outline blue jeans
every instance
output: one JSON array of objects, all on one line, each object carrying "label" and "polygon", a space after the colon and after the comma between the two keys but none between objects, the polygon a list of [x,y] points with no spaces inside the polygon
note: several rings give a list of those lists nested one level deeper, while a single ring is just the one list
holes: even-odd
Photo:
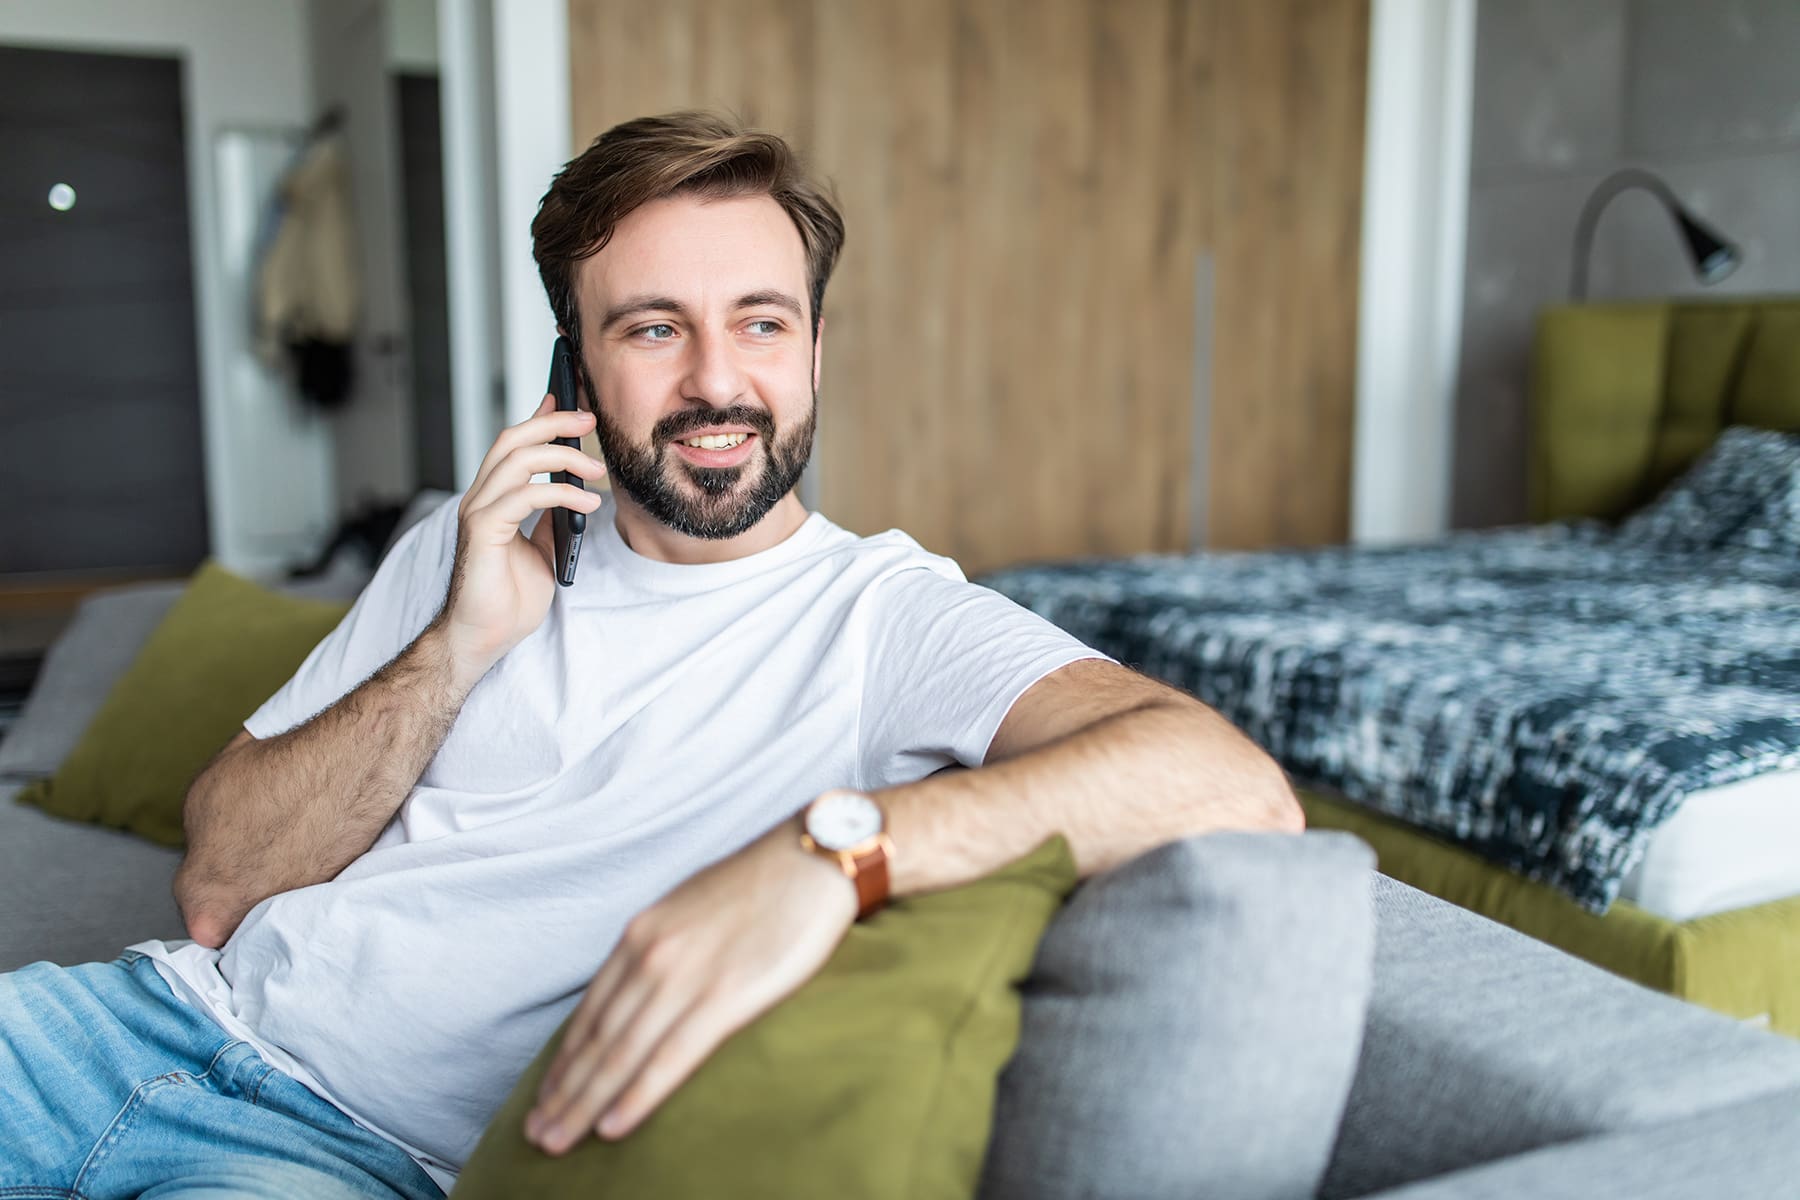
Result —
[{"label": "blue jeans", "polygon": [[302,1084],[265,1062],[249,1043],[230,1037],[205,1014],[173,993],[147,957],[128,950],[118,960],[66,968],[40,961],[0,976],[0,1196],[8,1200],[110,1200],[128,1197],[370,1197],[439,1200],[444,1193],[402,1149],[364,1129]]}]

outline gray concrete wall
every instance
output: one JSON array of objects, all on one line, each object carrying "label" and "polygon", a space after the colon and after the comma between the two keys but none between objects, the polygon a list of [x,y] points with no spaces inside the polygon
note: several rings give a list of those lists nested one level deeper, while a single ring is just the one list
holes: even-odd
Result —
[{"label": "gray concrete wall", "polygon": [[1478,14],[1463,331],[1455,423],[1451,522],[1458,528],[1517,523],[1526,519],[1527,385],[1532,324],[1540,308],[1567,299],[1574,227],[1583,202],[1599,182],[1618,167],[1639,166],[1663,176],[1688,207],[1743,247],[1746,261],[1731,278],[1705,289],[1693,278],[1677,233],[1655,200],[1638,190],[1622,194],[1606,209],[1596,236],[1589,280],[1590,300],[1709,294],[1800,293],[1800,2],[1787,0],[1481,0]]}]

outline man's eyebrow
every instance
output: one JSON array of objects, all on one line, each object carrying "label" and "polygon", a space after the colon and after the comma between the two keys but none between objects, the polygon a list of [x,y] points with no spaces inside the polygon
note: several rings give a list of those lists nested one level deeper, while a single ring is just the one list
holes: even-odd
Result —
[{"label": "man's eyebrow", "polygon": [[794,298],[786,293],[771,289],[749,293],[739,298],[735,306],[740,309],[745,308],[768,306],[778,307],[787,311],[797,320],[803,318],[803,311],[799,302]]},{"label": "man's eyebrow", "polygon": [[[628,298],[606,312],[599,327],[603,333],[620,322],[635,316],[655,312],[669,312],[685,318],[690,314],[684,304],[674,298],[649,295],[641,295]],[[784,292],[768,289],[745,294],[737,299],[734,308],[739,309],[766,306],[779,307],[791,313],[795,319],[803,319],[803,310],[797,299]]]}]

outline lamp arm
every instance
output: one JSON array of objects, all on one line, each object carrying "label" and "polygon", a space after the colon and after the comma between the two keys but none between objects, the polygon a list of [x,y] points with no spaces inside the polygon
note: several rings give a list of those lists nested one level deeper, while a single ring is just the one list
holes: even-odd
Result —
[{"label": "lamp arm", "polygon": [[1570,293],[1573,301],[1586,300],[1591,245],[1600,215],[1613,198],[1624,191],[1636,187],[1649,191],[1661,201],[1673,221],[1681,210],[1680,203],[1666,183],[1654,174],[1638,168],[1625,168],[1611,174],[1599,184],[1585,202],[1578,218],[1573,245]]}]

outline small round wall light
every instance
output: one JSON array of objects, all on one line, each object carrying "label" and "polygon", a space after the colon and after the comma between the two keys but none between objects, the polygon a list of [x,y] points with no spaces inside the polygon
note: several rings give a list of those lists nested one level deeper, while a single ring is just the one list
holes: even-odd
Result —
[{"label": "small round wall light", "polygon": [[71,209],[76,201],[76,193],[73,187],[65,183],[58,182],[50,190],[48,196],[48,202],[53,209],[60,212],[65,212]]}]

